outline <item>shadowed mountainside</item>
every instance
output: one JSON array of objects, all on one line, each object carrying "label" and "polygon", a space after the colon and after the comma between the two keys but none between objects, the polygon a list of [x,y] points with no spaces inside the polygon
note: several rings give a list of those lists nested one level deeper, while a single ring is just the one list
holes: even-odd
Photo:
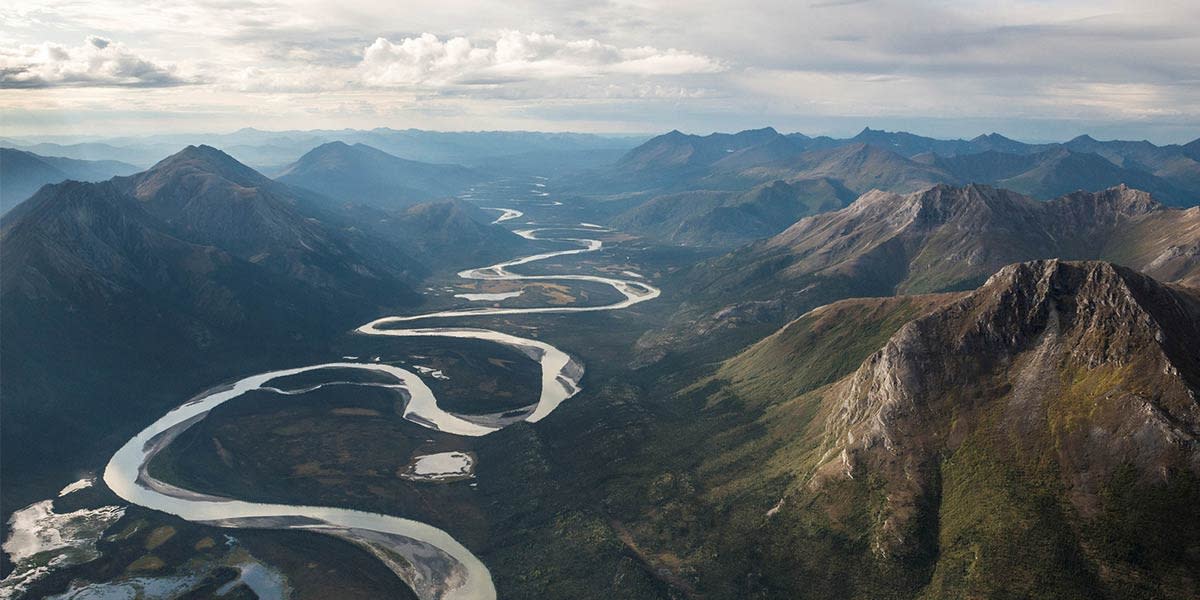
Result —
[{"label": "shadowed mountainside", "polygon": [[314,191],[339,201],[389,208],[401,208],[426,200],[452,196],[482,179],[478,173],[458,165],[424,163],[400,158],[363,144],[348,145],[342,142],[330,142],[314,148],[284,170],[277,178],[280,182]]}]

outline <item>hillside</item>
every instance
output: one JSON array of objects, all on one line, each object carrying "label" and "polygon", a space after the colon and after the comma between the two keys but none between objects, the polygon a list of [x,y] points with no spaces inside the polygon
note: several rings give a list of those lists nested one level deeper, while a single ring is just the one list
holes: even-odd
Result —
[{"label": "hillside", "polygon": [[[66,183],[50,185],[5,216],[0,229],[0,359],[5,374],[3,476],[12,499],[47,478],[63,477],[55,465],[78,458],[143,422],[137,415],[152,413],[211,382],[213,371],[230,372],[230,361],[244,366],[274,359],[280,347],[335,336],[372,312],[370,307],[354,303],[349,296],[322,290],[215,247],[176,238],[171,228],[113,183]],[[251,356],[240,354],[250,344],[255,347]]]},{"label": "hillside", "polygon": [[330,142],[314,148],[281,172],[278,181],[325,195],[338,201],[389,208],[405,207],[421,201],[452,196],[480,180],[480,175],[467,168],[457,165],[424,163],[400,158],[363,144],[348,145],[342,142]]},{"label": "hillside", "polygon": [[[717,368],[715,376],[684,391],[679,399],[703,406],[685,432],[672,435],[696,444],[671,456],[639,521],[629,526],[635,544],[707,597],[878,598],[1010,597],[1191,598],[1197,593],[1200,469],[1200,297],[1194,289],[1164,284],[1110,263],[1048,260],[1005,266],[974,293],[844,301],[812,312]],[[672,515],[687,515],[699,528],[680,528]]]},{"label": "hillside", "polygon": [[852,199],[852,194],[833,181],[826,179],[777,181],[755,187],[745,192],[702,191],[682,192],[656,197],[619,215],[610,222],[616,228],[680,244],[719,247],[731,247],[778,233],[782,228],[804,216],[840,208]]}]

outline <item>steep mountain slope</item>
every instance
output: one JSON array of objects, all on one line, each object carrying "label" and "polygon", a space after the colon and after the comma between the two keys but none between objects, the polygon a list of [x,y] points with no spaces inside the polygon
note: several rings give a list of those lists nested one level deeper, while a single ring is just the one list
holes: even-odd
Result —
[{"label": "steep mountain slope", "polygon": [[69,179],[83,181],[102,181],[117,175],[126,175],[136,172],[137,168],[132,165],[110,160],[93,161],[44,156],[9,148],[0,148],[0,215],[32,195],[42,186],[51,183],[58,183]]},{"label": "steep mountain slope", "polygon": [[[1005,266],[974,293],[929,297],[846,301],[813,312],[721,366],[714,379],[684,393],[708,400],[699,420],[725,423],[726,432],[702,437],[690,455],[698,457],[685,475],[695,491],[673,498],[674,511],[703,516],[708,529],[682,536],[667,527],[662,510],[651,506],[634,530],[647,551],[673,555],[676,571],[695,574],[693,582],[712,597],[877,598],[1005,597],[1190,598],[1200,591],[1193,574],[1200,565],[1200,404],[1200,297],[1194,289],[1164,284],[1110,263],[1048,260]],[[753,416],[740,424],[723,415],[734,412]],[[856,326],[866,335],[846,336]]]},{"label": "steep mountain slope", "polygon": [[680,275],[680,285],[688,286],[690,300],[664,330],[650,334],[641,343],[650,357],[691,337],[748,325],[763,327],[779,324],[812,308],[841,298],[970,289],[1004,264],[1040,258],[1113,259],[1171,281],[1200,282],[1200,209],[1171,209],[1158,204],[1146,193],[1120,186],[1098,193],[1081,192],[1043,203],[1013,192],[974,184],[961,188],[941,185],[906,196],[872,191],[844,209],[803,219],[778,235],[701,264]]},{"label": "steep mountain slope", "polygon": [[1182,146],[1183,153],[1194,160],[1200,161],[1200,138],[1199,138]]},{"label": "steep mountain slope", "polygon": [[[97,444],[143,423],[139,415],[179,400],[171,394],[187,393],[211,382],[212,370],[228,369],[227,359],[254,365],[270,358],[279,346],[337,335],[370,313],[371,308],[349,301],[352,297],[321,290],[214,247],[196,244],[173,236],[170,226],[147,212],[144,205],[113,184],[68,182],[48,186],[5,216],[0,227],[0,360],[4,373],[4,475],[7,498],[62,474],[58,466],[98,448]],[[238,349],[254,343],[253,356],[238,356]]]},{"label": "steep mountain slope", "polygon": [[477,173],[458,165],[432,164],[402,159],[363,144],[348,145],[342,142],[330,142],[314,148],[284,170],[277,178],[281,182],[323,194],[339,201],[390,208],[404,207],[424,200],[449,196],[461,191],[481,178]]},{"label": "steep mountain slope", "polygon": [[811,178],[826,177],[837,181],[846,188],[860,194],[873,189],[880,189],[905,193],[925,188],[937,183],[955,181],[953,175],[932,166],[915,162],[889,150],[871,144],[853,143],[826,150],[816,150],[803,153],[792,160],[745,169],[740,174],[745,177],[776,176],[782,178]]},{"label": "steep mountain slope", "polygon": [[190,146],[142,173],[113,181],[120,189],[141,201],[146,210],[171,226],[173,232],[187,241],[219,247],[235,255],[332,293],[377,299],[390,298],[401,302],[415,298],[403,284],[424,272],[419,264],[394,246],[367,237],[348,224],[335,222],[320,212],[329,200],[299,191],[269,179],[217,149],[206,146]]},{"label": "steep mountain slope", "polygon": [[758,186],[744,193],[713,191],[683,192],[656,197],[617,216],[611,223],[619,229],[663,239],[680,244],[721,247],[729,247],[775,234],[788,224],[802,217],[842,207],[852,199],[852,194],[833,181],[826,179],[802,180],[778,181]]},{"label": "steep mountain slope", "polygon": [[211,147],[190,147],[143,173],[96,184],[71,182],[48,186],[0,220],[0,366],[4,373],[2,475],[5,506],[22,506],[51,492],[94,454],[104,455],[146,423],[146,419],[210,384],[256,369],[328,359],[329,343],[368,319],[409,308],[421,300],[412,285],[426,273],[512,257],[529,242],[489,222],[495,217],[458,202],[429,203],[397,212],[366,207],[359,210],[270,180]]}]

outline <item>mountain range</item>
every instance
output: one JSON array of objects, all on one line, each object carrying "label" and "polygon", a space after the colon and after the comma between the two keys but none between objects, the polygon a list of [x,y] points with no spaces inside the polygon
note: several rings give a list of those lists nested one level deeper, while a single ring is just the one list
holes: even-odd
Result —
[{"label": "mountain range", "polygon": [[[785,135],[769,128],[731,134],[689,135],[675,131],[656,137],[629,152],[612,166],[579,179],[575,189],[610,206],[611,222],[648,236],[691,245],[733,247],[745,241],[778,233],[795,217],[844,205],[853,197],[874,190],[910,193],[941,183],[960,185],[983,182],[1045,200],[1080,190],[1097,191],[1122,184],[1146,191],[1163,203],[1176,206],[1200,205],[1200,162],[1194,156],[1194,145],[1156,146],[1148,142],[1100,141],[1084,136],[1059,144],[1024,144],[993,133],[970,140],[939,140],[901,132],[894,133],[867,129],[850,139],[812,138],[799,134]],[[731,222],[721,218],[737,193],[776,182],[815,190],[798,192],[774,211],[780,218],[763,222],[734,215]],[[831,193],[817,181],[836,189],[839,202],[828,202]],[[795,210],[798,203],[818,210]]]},{"label": "mountain range", "polygon": [[0,148],[0,214],[4,213],[17,204],[31,196],[44,185],[68,180],[89,181],[103,181],[118,175],[129,175],[139,170],[135,166],[112,160],[81,160],[51,156],[44,156],[10,148]]},{"label": "mountain range", "polygon": [[1200,284],[1200,208],[1180,209],[1163,206],[1145,192],[1121,186],[1098,192],[1076,192],[1051,201],[1038,201],[1011,191],[980,185],[957,186],[941,185],[906,195],[874,190],[842,209],[801,219],[781,233],[697,265],[677,275],[689,298],[665,329],[648,335],[641,344],[653,356],[685,338],[698,342],[720,330],[731,330],[746,324],[754,332],[794,317],[812,308],[841,298],[972,289],[1005,264],[1048,257],[1112,260],[1165,280],[1195,285]]},{"label": "mountain range", "polygon": [[281,172],[275,179],[279,182],[317,192],[339,201],[390,208],[408,206],[422,201],[452,196],[481,180],[480,174],[458,165],[424,163],[399,158],[363,144],[348,145],[342,142],[331,142],[314,148]]}]

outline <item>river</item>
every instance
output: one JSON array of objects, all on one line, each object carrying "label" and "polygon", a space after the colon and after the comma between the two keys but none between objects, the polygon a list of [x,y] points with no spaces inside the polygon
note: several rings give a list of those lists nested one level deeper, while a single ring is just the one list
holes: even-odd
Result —
[{"label": "river", "polygon": [[[403,418],[430,429],[461,436],[484,436],[519,420],[538,422],[579,391],[584,367],[564,351],[544,342],[487,329],[460,327],[392,328],[411,321],[501,315],[590,312],[623,309],[658,297],[661,290],[644,282],[589,275],[522,275],[509,269],[556,257],[599,251],[603,241],[584,237],[538,237],[539,231],[571,231],[571,226],[515,230],[521,237],[574,243],[578,247],[532,255],[458,273],[465,280],[538,281],[542,280],[585,281],[609,285],[621,293],[624,299],[607,305],[511,308],[493,307],[450,310],[407,316],[385,316],[358,327],[356,333],[369,336],[462,338],[484,340],[514,348],[540,364],[541,393],[529,412],[514,420],[472,419],[441,410],[433,393],[418,374],[396,366],[369,362],[330,362],[256,374],[206,391],[164,415],[122,446],[107,464],[103,480],[116,494],[133,504],[169,513],[189,521],[230,528],[291,529],[314,531],[343,538],[366,548],[408,584],[424,600],[491,600],[497,593],[486,565],[448,533],[416,520],[335,507],[256,503],[199,493],[156,480],[148,473],[147,464],[176,438],[218,406],[256,389],[295,395],[326,385],[354,385],[396,388],[408,397]],[[269,384],[277,378],[320,369],[360,369],[389,375],[395,382],[381,383],[331,381],[297,390],[278,389]],[[514,209],[494,208],[503,212],[495,223],[516,219],[524,214]],[[593,225],[579,231],[604,231]]]}]

